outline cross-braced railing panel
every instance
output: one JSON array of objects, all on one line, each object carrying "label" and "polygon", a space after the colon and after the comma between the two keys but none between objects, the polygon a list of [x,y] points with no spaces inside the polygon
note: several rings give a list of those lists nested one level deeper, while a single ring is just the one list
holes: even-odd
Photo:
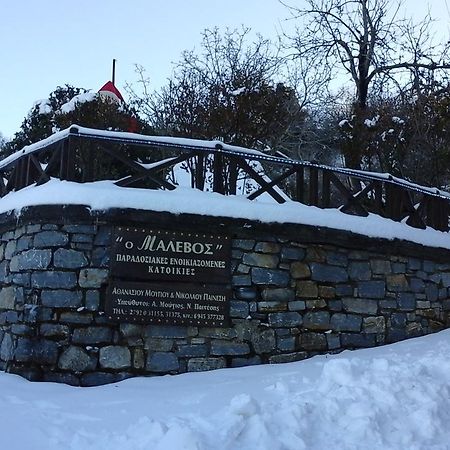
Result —
[{"label": "cross-braced railing panel", "polygon": [[327,166],[268,155],[255,151],[213,142],[142,136],[128,133],[105,132],[74,126],[55,137],[24,149],[0,162],[0,196],[33,184],[40,185],[54,178],[82,183],[108,179],[121,187],[172,190],[177,187],[177,180],[173,173],[175,167],[182,167],[190,177],[190,187],[204,191],[211,191],[226,195],[246,195],[249,200],[255,200],[263,196],[269,196],[276,202],[294,201],[321,208],[334,208],[348,214],[366,216],[371,213],[418,228],[431,227],[445,232],[449,230],[450,195],[442,191],[421,186],[384,174],[371,173]]}]

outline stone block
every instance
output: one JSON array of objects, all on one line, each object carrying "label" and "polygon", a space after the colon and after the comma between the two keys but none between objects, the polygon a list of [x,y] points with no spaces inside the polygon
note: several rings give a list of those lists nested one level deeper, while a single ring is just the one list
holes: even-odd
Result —
[{"label": "stone block", "polygon": [[393,328],[388,330],[388,332],[386,340],[387,343],[391,343],[400,341],[406,339],[407,335],[406,336],[406,331],[405,329],[397,328]]},{"label": "stone block", "polygon": [[396,312],[391,315],[391,326],[395,328],[404,328],[406,325],[407,318],[405,313]]},{"label": "stone block", "polygon": [[308,353],[303,351],[299,352],[296,352],[283,354],[273,355],[269,357],[269,363],[271,364],[286,363],[298,361],[306,359],[308,357]]},{"label": "stone block", "polygon": [[31,285],[31,274],[29,273],[16,273],[12,275],[12,280],[11,278],[12,284],[19,286],[28,287],[32,286]]},{"label": "stone block", "polygon": [[91,324],[93,320],[92,314],[90,313],[82,312],[84,313],[76,312],[62,312],[59,316],[59,320],[61,323],[78,324]]},{"label": "stone block", "polygon": [[57,363],[59,347],[57,342],[52,341],[48,340],[40,340],[32,343],[32,360],[36,363],[40,365],[54,365]]},{"label": "stone block", "polygon": [[310,269],[308,265],[308,264],[298,261],[291,263],[290,270],[291,276],[295,279],[306,279],[310,277],[311,273]]},{"label": "stone block", "polygon": [[113,345],[100,348],[99,357],[99,364],[101,368],[108,369],[113,369],[117,370],[131,367],[131,355],[130,351],[127,347],[121,346],[116,346]]},{"label": "stone block", "polygon": [[44,337],[51,338],[58,338],[63,339],[67,338],[70,334],[70,329],[67,325],[57,324],[52,324],[46,323],[40,325],[40,335]]},{"label": "stone block", "polygon": [[273,269],[277,267],[279,260],[278,256],[265,254],[261,253],[245,253],[242,258],[243,263],[249,266],[254,266],[264,268]]},{"label": "stone block", "polygon": [[302,325],[302,317],[299,313],[295,312],[279,312],[277,313],[272,313],[268,314],[268,319],[270,326],[275,327],[296,327]]},{"label": "stone block", "polygon": [[97,290],[87,290],[85,296],[85,306],[87,310],[92,311],[98,311],[100,302],[100,298],[99,291]]},{"label": "stone block", "polygon": [[3,287],[0,291],[0,309],[13,310],[15,309],[16,304],[17,288],[12,286],[7,286],[9,287]]},{"label": "stone block", "polygon": [[410,288],[412,291],[417,293],[424,292],[425,288],[425,284],[423,280],[418,278],[410,278],[409,282]]},{"label": "stone block", "polygon": [[64,249],[60,248],[55,251],[54,256],[54,265],[56,268],[73,269],[81,268],[87,266],[88,262],[83,252],[68,249]]},{"label": "stone block", "polygon": [[41,293],[41,304],[48,307],[55,308],[76,308],[81,306],[82,302],[82,295],[81,291],[57,290],[43,290]]},{"label": "stone block", "polygon": [[340,285],[336,285],[335,289],[336,291],[336,295],[340,297],[345,297],[354,295],[353,294],[353,288],[351,285],[345,284],[338,284]]},{"label": "stone block", "polygon": [[326,335],[328,350],[335,350],[340,348],[341,346],[340,338],[340,334],[328,333]]},{"label": "stone block", "polygon": [[82,234],[90,234],[95,235],[97,231],[97,227],[96,225],[84,224],[67,224],[62,227],[62,230],[69,233]]},{"label": "stone block", "polygon": [[450,273],[446,272],[447,273],[441,273],[441,280],[443,287],[450,287]]},{"label": "stone block", "polygon": [[256,290],[255,288],[247,287],[239,287],[235,289],[235,295],[237,299],[242,300],[252,300],[256,299],[258,295]]},{"label": "stone block", "polygon": [[336,291],[334,287],[330,286],[319,286],[319,297],[326,299],[332,299],[336,297]]},{"label": "stone block", "polygon": [[254,250],[257,252],[265,253],[270,254],[276,254],[280,252],[280,244],[273,242],[267,242],[261,241],[256,243]]},{"label": "stone block", "polygon": [[405,330],[407,337],[416,337],[421,336],[425,333],[421,324],[416,322],[410,322],[412,323],[408,323]]},{"label": "stone block", "polygon": [[230,317],[233,318],[247,318],[249,314],[249,306],[248,302],[242,301],[231,300],[230,303]]},{"label": "stone block", "polygon": [[302,311],[306,309],[306,305],[305,301],[301,300],[296,300],[288,303],[288,310],[291,311]]},{"label": "stone block", "polygon": [[233,240],[232,241],[232,247],[244,250],[251,250],[254,248],[255,244],[255,240],[245,239],[235,239]]},{"label": "stone block", "polygon": [[305,329],[318,330],[326,330],[330,329],[330,316],[329,312],[325,311],[316,311],[312,312],[308,312],[304,315],[303,322],[303,326]]},{"label": "stone block", "polygon": [[17,272],[29,270],[43,270],[47,269],[50,264],[52,255],[51,250],[47,249],[43,250],[36,249],[33,249],[22,252],[21,254],[15,256],[11,259],[10,266],[10,272]]},{"label": "stone block", "polygon": [[234,275],[232,278],[232,285],[235,286],[251,286],[252,283],[250,275]]},{"label": "stone block", "polygon": [[347,348],[363,348],[374,347],[376,344],[376,338],[374,334],[364,334],[354,333],[356,334],[348,333],[341,333],[341,343],[342,347]]},{"label": "stone block", "polygon": [[424,260],[423,263],[422,270],[429,273],[434,273],[436,270],[436,263],[432,261],[428,260]]},{"label": "stone block", "polygon": [[67,233],[56,231],[48,230],[50,231],[42,231],[35,234],[34,239],[34,244],[33,244],[35,248],[58,247],[63,247],[67,245],[69,241]]},{"label": "stone block", "polygon": [[396,292],[407,291],[409,288],[408,282],[406,276],[403,274],[395,274],[391,275],[388,275],[386,278],[387,291]]},{"label": "stone block", "polygon": [[91,327],[81,328],[77,328],[73,331],[72,342],[76,344],[91,345],[95,345],[104,343],[108,343],[112,342],[113,333],[111,329],[107,327],[103,327],[97,326],[95,327]]},{"label": "stone block", "polygon": [[327,344],[326,335],[322,333],[302,333],[301,335],[300,344],[301,348],[309,352],[323,351],[327,349]]},{"label": "stone block", "polygon": [[9,261],[16,252],[16,248],[17,242],[18,241],[12,240],[8,242],[7,243],[4,252],[4,258]]},{"label": "stone block", "polygon": [[384,300],[380,300],[379,303],[380,308],[385,309],[396,309],[397,307],[397,301],[393,299],[382,299]]},{"label": "stone block", "polygon": [[13,323],[11,327],[11,332],[13,335],[24,336],[30,336],[34,334],[34,329],[31,327],[27,325],[19,323]]},{"label": "stone block", "polygon": [[347,272],[344,268],[336,266],[326,265],[318,263],[311,263],[311,276],[312,280],[322,282],[339,283],[348,281],[348,276]]},{"label": "stone block", "polygon": [[412,293],[405,293],[403,292],[398,294],[397,300],[398,306],[400,310],[413,311],[416,307],[416,302],[415,295]]},{"label": "stone block", "polygon": [[296,284],[296,296],[300,298],[317,298],[319,292],[318,287],[316,282],[307,280],[308,281],[297,281]]},{"label": "stone block", "polygon": [[257,365],[261,364],[261,358],[258,356],[253,356],[255,357],[247,358],[242,357],[232,358],[231,365],[231,367],[235,368],[242,367]]},{"label": "stone block", "polygon": [[350,279],[358,281],[370,280],[372,275],[370,266],[369,262],[365,261],[352,261],[349,265],[348,271]]},{"label": "stone block", "polygon": [[184,338],[188,337],[188,331],[187,327],[182,326],[160,325],[150,325],[146,327],[145,332],[146,337],[165,338]]},{"label": "stone block", "polygon": [[343,267],[347,267],[348,263],[348,258],[346,253],[332,252],[328,252],[326,258],[326,262],[331,265],[334,265]]},{"label": "stone block", "polygon": [[351,331],[358,332],[361,330],[361,326],[362,320],[361,316],[341,313],[337,313],[332,315],[330,324],[332,329],[336,331]]},{"label": "stone block", "polygon": [[8,272],[8,268],[9,264],[8,261],[2,261],[0,264],[0,283],[4,284],[5,283],[9,282]]},{"label": "stone block", "polygon": [[14,352],[14,342],[10,334],[6,333],[8,334],[5,334],[1,342],[0,351],[0,360],[4,361],[8,361],[12,360]]},{"label": "stone block", "polygon": [[296,338],[292,336],[288,336],[284,337],[282,336],[277,338],[277,344],[276,348],[280,351],[285,352],[291,352],[295,350],[296,344]]},{"label": "stone block", "polygon": [[108,267],[110,262],[110,257],[108,249],[105,247],[97,247],[92,250],[91,265],[94,267]]},{"label": "stone block", "polygon": [[237,337],[237,332],[235,328],[210,328],[206,327],[204,328],[200,328],[198,332],[199,337],[204,337],[220,339],[232,339]]},{"label": "stone block", "polygon": [[94,239],[94,245],[101,246],[106,246],[110,245],[111,239],[111,228],[109,227],[99,227],[96,235]]},{"label": "stone block", "polygon": [[393,262],[392,265],[392,273],[397,274],[405,274],[407,270],[406,267],[407,267],[405,263],[401,262]]},{"label": "stone block", "polygon": [[428,284],[425,289],[425,294],[428,301],[433,302],[437,301],[439,296],[439,290],[437,286],[433,284]]},{"label": "stone block", "polygon": [[357,284],[358,288],[358,296],[363,298],[382,299],[384,298],[386,293],[385,286],[385,282],[380,280],[374,280],[370,281],[362,281]]},{"label": "stone block", "polygon": [[342,301],[340,300],[329,300],[328,302],[328,306],[329,310],[333,312],[337,312],[342,311]]},{"label": "stone block", "polygon": [[250,349],[248,343],[242,343],[231,341],[212,340],[211,345],[211,355],[216,356],[228,356],[241,355],[245,355],[250,353]]},{"label": "stone block", "polygon": [[288,307],[288,303],[286,302],[274,301],[262,301],[257,303],[258,311],[263,313],[272,312],[276,312],[287,311]]},{"label": "stone block", "polygon": [[377,301],[372,299],[342,298],[343,307],[344,311],[351,313],[364,314],[373,315],[377,313],[378,307]]},{"label": "stone block", "polygon": [[251,279],[254,284],[261,285],[272,285],[280,287],[286,287],[289,282],[289,273],[285,271],[279,270],[268,269],[258,268],[255,267],[251,269]]},{"label": "stone block", "polygon": [[254,349],[255,353],[259,354],[268,353],[274,350],[276,343],[274,330],[268,329],[259,332],[255,331],[252,335],[251,341]]},{"label": "stone block", "polygon": [[414,271],[421,270],[422,268],[422,261],[418,259],[414,258],[409,258],[407,264],[407,269],[410,271]]},{"label": "stone block", "polygon": [[370,334],[384,334],[386,330],[386,321],[384,316],[378,316],[376,317],[368,317],[363,319],[363,333]]},{"label": "stone block", "polygon": [[306,253],[305,249],[296,247],[283,247],[281,251],[281,260],[285,261],[286,260],[300,261],[304,259]]},{"label": "stone block", "polygon": [[166,352],[156,352],[151,354],[147,358],[146,369],[152,372],[163,373],[171,372],[179,370],[179,364],[177,356],[175,354]]},{"label": "stone block", "polygon": [[389,260],[379,259],[372,259],[370,262],[371,269],[374,274],[381,275],[385,275],[391,273],[391,263]]},{"label": "stone block", "polygon": [[63,370],[66,370],[77,373],[95,370],[97,363],[97,359],[94,355],[89,355],[86,351],[79,347],[75,346],[71,346],[65,349],[59,358],[58,363],[58,367]]},{"label": "stone block", "polygon": [[226,367],[226,362],[225,358],[214,358],[208,357],[210,358],[193,358],[189,359],[187,367],[188,372],[196,372],[212,370],[218,369]]},{"label": "stone block", "polygon": [[79,281],[79,286],[85,288],[99,288],[108,281],[108,270],[106,269],[88,268],[90,269],[84,269],[80,270]]},{"label": "stone block", "polygon": [[144,344],[144,348],[152,352],[168,352],[172,351],[174,345],[174,341],[173,339],[151,338],[146,338]]},{"label": "stone block", "polygon": [[268,288],[262,290],[261,295],[262,299],[266,301],[284,302],[288,302],[294,300],[295,294],[293,290],[289,288]]},{"label": "stone block", "polygon": [[306,308],[309,309],[321,309],[326,308],[327,304],[327,303],[324,299],[318,298],[316,299],[308,299],[304,302],[306,302]]},{"label": "stone block", "polygon": [[131,376],[131,374],[124,372],[117,373],[105,372],[94,372],[92,373],[87,373],[82,376],[80,381],[80,385],[85,387],[96,386],[119,382]]},{"label": "stone block", "polygon": [[205,344],[202,344],[198,345],[184,345],[180,346],[176,354],[179,357],[185,358],[190,357],[203,357],[207,356],[208,350],[206,345]]},{"label": "stone block", "polygon": [[53,271],[47,271],[43,272],[36,272],[32,273],[31,278],[31,283],[32,287],[37,288],[67,289],[70,289],[76,286],[77,283],[76,274],[71,272]]}]

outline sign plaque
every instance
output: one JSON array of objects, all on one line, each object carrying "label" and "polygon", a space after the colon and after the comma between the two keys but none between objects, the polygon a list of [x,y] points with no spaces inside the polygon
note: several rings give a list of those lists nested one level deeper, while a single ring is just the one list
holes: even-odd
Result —
[{"label": "sign plaque", "polygon": [[105,307],[105,311],[110,319],[126,322],[221,327],[229,326],[229,300],[231,296],[231,243],[229,237],[204,233],[123,227],[115,227],[113,234],[110,268],[110,280]]},{"label": "sign plaque", "polygon": [[222,236],[199,233],[157,230],[136,228],[116,227],[113,239],[113,244],[111,266],[111,276],[116,277],[131,277],[144,280],[201,282],[214,283],[229,283],[230,275],[230,240],[228,236]]},{"label": "sign plaque", "polygon": [[227,326],[229,318],[228,309],[228,299],[230,295],[230,288],[225,286],[211,285],[206,286],[186,283],[161,283],[163,284],[134,282],[115,280],[109,288],[109,301],[105,308],[109,318],[122,321],[161,324],[171,324],[219,327]]}]

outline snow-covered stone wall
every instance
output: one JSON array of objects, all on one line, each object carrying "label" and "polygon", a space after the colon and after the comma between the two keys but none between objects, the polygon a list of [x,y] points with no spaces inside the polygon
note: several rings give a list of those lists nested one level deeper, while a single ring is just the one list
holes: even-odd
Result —
[{"label": "snow-covered stone wall", "polygon": [[[187,372],[265,363],[278,363],[299,360],[320,353],[375,346],[437,331],[450,325],[450,251],[406,242],[375,239],[338,230],[293,224],[264,224],[243,220],[120,209],[94,213],[81,206],[39,206],[25,209],[20,216],[5,214],[0,217],[0,369],[19,374],[33,380],[59,381],[75,385],[90,386],[116,381],[130,376]],[[104,313],[105,296],[108,283],[112,227],[117,226],[149,226],[162,229],[219,232],[232,238],[232,296],[229,306],[231,324],[228,328],[119,323],[107,319]]]}]

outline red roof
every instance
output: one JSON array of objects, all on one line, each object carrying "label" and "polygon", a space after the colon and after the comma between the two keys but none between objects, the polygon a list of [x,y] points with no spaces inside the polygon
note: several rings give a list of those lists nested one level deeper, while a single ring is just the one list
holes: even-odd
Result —
[{"label": "red roof", "polygon": [[118,97],[119,100],[124,101],[122,94],[120,92],[111,81],[108,81],[105,85],[100,88],[98,92],[109,92],[113,94]]}]

